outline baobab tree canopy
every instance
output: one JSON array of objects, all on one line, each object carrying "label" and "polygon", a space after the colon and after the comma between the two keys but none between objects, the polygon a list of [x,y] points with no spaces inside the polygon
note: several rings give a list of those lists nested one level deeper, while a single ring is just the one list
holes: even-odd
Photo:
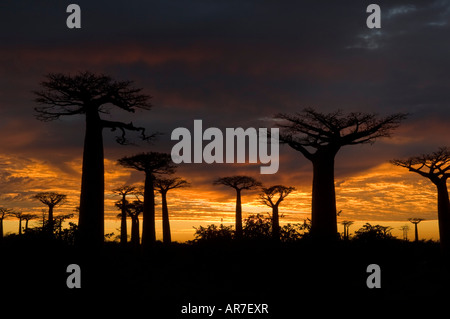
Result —
[{"label": "baobab tree canopy", "polygon": [[[398,113],[380,118],[376,114],[356,112],[345,114],[340,110],[330,113],[322,113],[317,111],[312,108],[305,108],[302,113],[297,113],[293,115],[279,113],[274,118],[282,120],[279,125],[283,130],[280,136],[281,141],[287,144],[296,150],[301,152],[306,158],[312,160],[316,154],[325,149],[329,149],[337,152],[342,146],[369,143],[373,143],[377,138],[390,136],[392,131],[399,126],[400,122],[406,118],[406,114],[402,113]],[[316,150],[315,154],[311,149]]]},{"label": "baobab tree canopy", "polygon": [[[150,110],[151,105],[148,101],[151,96],[141,93],[142,89],[132,87],[133,82],[129,81],[115,81],[110,76],[104,75],[97,75],[87,71],[73,76],[57,73],[51,73],[46,76],[47,80],[40,83],[43,90],[33,91],[36,96],[35,102],[44,105],[35,108],[37,119],[44,121],[50,121],[58,119],[62,116],[66,116],[93,113],[104,113],[108,114],[111,105],[131,113],[134,113],[136,109]],[[140,131],[142,139],[148,139],[152,137],[145,134],[145,128],[133,126],[133,123],[122,123],[122,122],[99,119],[100,124],[104,128],[110,128],[113,132],[117,129],[121,130],[121,135],[117,137],[117,142],[123,144],[127,143],[125,136],[125,130],[136,131]]]}]

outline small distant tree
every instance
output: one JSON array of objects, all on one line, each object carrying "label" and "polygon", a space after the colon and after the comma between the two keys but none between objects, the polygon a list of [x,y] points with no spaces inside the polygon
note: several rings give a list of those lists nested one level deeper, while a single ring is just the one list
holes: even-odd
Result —
[{"label": "small distant tree", "polygon": [[289,194],[295,190],[295,187],[289,187],[281,185],[276,185],[266,188],[262,187],[262,192],[260,196],[262,203],[272,208],[272,236],[274,240],[279,240],[280,238],[279,210],[279,205]]},{"label": "small distant tree", "polygon": [[13,212],[12,215],[14,215],[19,221],[19,225],[18,234],[21,235],[22,235],[22,220],[24,220],[24,215],[26,215],[22,212]]},{"label": "small distant tree", "polygon": [[246,176],[230,176],[228,177],[224,177],[216,179],[213,183],[213,185],[224,185],[233,188],[236,192],[236,215],[235,220],[236,228],[235,235],[237,239],[242,238],[242,214],[241,193],[243,190],[247,190],[254,189],[261,186],[261,183],[252,177]]},{"label": "small distant tree", "polygon": [[127,200],[127,196],[130,195],[134,194],[136,190],[136,187],[125,185],[120,187],[113,190],[113,192],[121,196],[121,202],[120,206],[121,212],[120,216],[121,220],[121,224],[120,231],[121,231],[120,238],[120,242],[122,245],[126,244],[127,240],[127,224],[126,220],[127,214],[127,206],[128,202]]},{"label": "small distant tree", "polygon": [[13,215],[13,210],[8,208],[0,207],[0,240],[3,239],[4,235],[3,228],[3,220],[8,217]]},{"label": "small distant tree", "polygon": [[62,225],[65,220],[73,218],[74,214],[70,213],[71,214],[67,214],[59,215],[54,217],[54,226],[57,231],[58,238],[60,238],[61,239],[63,234]]},{"label": "small distant tree", "polygon": [[355,222],[351,221],[345,221],[347,220],[341,222],[341,223],[344,227],[343,239],[346,240],[350,239],[349,238],[349,227]]},{"label": "small distant tree", "polygon": [[35,195],[34,198],[38,200],[42,203],[48,206],[48,218],[47,225],[48,229],[47,229],[50,234],[52,234],[54,229],[54,220],[53,216],[54,208],[59,205],[62,205],[65,201],[67,197],[67,195],[54,192],[40,192]]},{"label": "small distant tree", "polygon": [[25,220],[25,229],[23,230],[27,231],[28,229],[28,225],[30,220],[39,218],[39,216],[35,214],[22,214],[22,219]]},{"label": "small distant tree", "polygon": [[171,155],[166,153],[152,152],[142,153],[128,157],[124,157],[118,160],[119,164],[125,167],[134,169],[145,173],[144,192],[143,222],[142,243],[145,246],[150,246],[156,242],[155,217],[155,199],[154,190],[156,175],[174,174],[176,166],[172,161]]},{"label": "small distant tree", "polygon": [[410,221],[413,225],[414,223],[415,233],[415,240],[413,241],[417,242],[419,241],[418,230],[418,224],[422,221],[426,219],[420,218],[409,218],[408,221]]},{"label": "small distant tree", "polygon": [[408,225],[404,225],[400,227],[400,231],[401,229],[403,233],[403,239],[404,241],[408,241],[408,233],[409,229],[410,229]]},{"label": "small distant tree", "polygon": [[190,185],[186,180],[179,178],[157,178],[155,181],[155,187],[157,191],[161,194],[162,202],[162,215],[163,237],[163,242],[167,244],[171,242],[171,234],[170,227],[169,214],[167,202],[167,192],[172,189],[187,187]]}]

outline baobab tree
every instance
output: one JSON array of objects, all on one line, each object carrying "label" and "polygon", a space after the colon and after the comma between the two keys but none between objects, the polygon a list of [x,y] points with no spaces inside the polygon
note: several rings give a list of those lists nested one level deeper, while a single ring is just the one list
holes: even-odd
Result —
[{"label": "baobab tree", "polygon": [[236,238],[242,238],[242,211],[241,194],[242,190],[249,190],[254,189],[261,186],[260,182],[253,178],[248,176],[243,176],[237,175],[239,176],[232,176],[219,178],[214,181],[212,185],[224,185],[235,189],[236,193],[236,212],[235,221],[236,229],[235,234]]},{"label": "baobab tree", "polygon": [[39,216],[35,214],[22,214],[22,219],[25,220],[25,226],[24,230],[27,231],[28,229],[28,225],[30,220],[39,218]]},{"label": "baobab tree", "polygon": [[341,223],[344,227],[344,231],[343,238],[344,240],[348,240],[349,238],[349,227],[354,223],[353,221],[349,221],[345,220],[346,221],[342,221]]},{"label": "baobab tree", "polygon": [[450,254],[450,207],[449,196],[447,186],[447,180],[450,175],[450,148],[446,147],[440,147],[437,151],[430,154],[424,154],[406,159],[404,160],[398,159],[391,161],[392,164],[406,168],[410,171],[418,174],[429,179],[437,188],[437,204],[438,216],[439,232],[441,248],[444,254]]},{"label": "baobab tree", "polygon": [[417,242],[419,241],[418,230],[418,224],[425,219],[420,218],[409,218],[408,221],[410,221],[413,225],[414,223],[415,231],[415,240],[413,241]]},{"label": "baobab tree", "polygon": [[320,113],[311,108],[305,108],[303,112],[292,115],[288,114],[278,114],[274,117],[279,121],[279,125],[282,130],[280,136],[280,141],[288,145],[312,162],[313,168],[312,199],[312,224],[311,233],[314,237],[324,239],[332,239],[337,238],[336,202],[334,178],[335,157],[342,146],[372,143],[378,138],[389,137],[392,132],[407,115],[399,113],[380,118],[376,114],[354,113],[344,114],[340,110],[330,113]]},{"label": "baobab tree", "polygon": [[281,202],[291,193],[295,191],[295,187],[289,187],[281,185],[276,185],[266,188],[262,187],[262,192],[260,195],[261,202],[266,205],[272,208],[272,238],[275,240],[279,240],[280,238],[279,211],[278,208]]},{"label": "baobab tree", "polygon": [[117,216],[122,219],[122,214],[125,214],[131,218],[131,244],[135,247],[139,246],[140,241],[139,226],[139,216],[143,211],[143,203],[139,198],[131,203],[126,199],[122,199],[116,202],[115,205],[117,207],[122,211]]},{"label": "baobab tree", "polygon": [[126,244],[127,240],[127,224],[126,220],[127,214],[126,208],[127,204],[127,196],[130,195],[134,194],[136,190],[136,187],[125,185],[120,187],[113,190],[113,192],[121,196],[121,202],[124,203],[120,205],[121,212],[120,216],[121,220],[121,226],[120,230],[121,232],[120,239],[120,243],[122,244]]},{"label": "baobab tree", "polygon": [[408,225],[404,225],[400,227],[400,231],[401,229],[403,233],[403,239],[404,241],[408,241],[408,236],[407,236],[409,229],[410,229]]},{"label": "baobab tree", "polygon": [[156,241],[155,220],[155,199],[154,190],[156,175],[174,174],[176,166],[172,161],[171,155],[166,153],[152,152],[142,153],[128,157],[124,157],[118,160],[119,164],[125,167],[135,169],[145,173],[144,192],[143,217],[142,244],[145,246],[153,245]]},{"label": "baobab tree", "polygon": [[13,215],[13,210],[8,208],[0,207],[0,240],[3,239],[4,235],[3,228],[3,220],[8,217],[12,215]]},{"label": "baobab tree", "polygon": [[47,224],[48,230],[47,228],[48,233],[52,234],[54,229],[54,220],[53,216],[54,208],[59,205],[62,205],[65,201],[67,197],[67,195],[59,193],[53,192],[40,192],[35,195],[34,198],[38,200],[43,204],[48,206],[48,219]]},{"label": "baobab tree", "polygon": [[24,215],[26,215],[22,212],[13,212],[12,215],[19,219],[19,224],[18,235],[22,235],[22,220],[24,220]]},{"label": "baobab tree", "polygon": [[109,129],[120,132],[116,139],[119,144],[127,144],[126,131],[134,131],[139,132],[142,139],[147,141],[151,136],[147,135],[144,128],[135,126],[132,122],[127,123],[102,119],[100,114],[108,113],[113,107],[132,113],[139,109],[148,110],[152,107],[149,103],[150,96],[143,94],[142,89],[133,87],[131,81],[116,81],[105,75],[97,75],[90,72],[83,72],[72,76],[59,73],[51,73],[46,76],[46,80],[40,83],[42,90],[35,91],[36,102],[43,105],[35,108],[38,120],[47,121],[56,120],[63,116],[84,115],[86,124],[83,157],[79,218],[79,242],[83,244],[96,245],[103,243],[104,237],[104,169],[103,129]]},{"label": "baobab tree", "polygon": [[171,236],[169,216],[167,201],[167,192],[172,189],[187,187],[191,184],[185,180],[180,178],[157,178],[155,181],[155,187],[157,191],[161,194],[162,204],[162,213],[163,243],[171,243]]}]

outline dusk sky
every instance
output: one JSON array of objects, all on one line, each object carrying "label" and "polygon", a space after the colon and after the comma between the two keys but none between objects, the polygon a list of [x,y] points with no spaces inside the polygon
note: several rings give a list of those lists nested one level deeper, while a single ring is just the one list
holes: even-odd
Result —
[{"label": "dusk sky", "polygon": [[[39,214],[44,207],[31,197],[39,191],[55,191],[68,194],[68,203],[55,210],[55,214],[72,212],[78,204],[81,179],[81,164],[84,134],[83,116],[66,117],[54,122],[41,122],[35,118],[33,90],[37,90],[45,75],[51,72],[74,74],[84,70],[107,74],[118,80],[131,80],[151,96],[152,109],[131,114],[114,110],[104,118],[129,121],[150,131],[165,133],[150,144],[140,141],[137,135],[129,134],[136,146],[122,146],[115,143],[115,133],[104,129],[106,188],[106,218],[114,221],[106,231],[115,231],[119,224],[114,201],[120,199],[110,191],[126,183],[138,185],[143,182],[143,174],[116,165],[117,158],[146,151],[170,152],[176,142],[170,140],[170,133],[179,126],[193,130],[193,120],[202,119],[204,128],[275,127],[274,114],[299,112],[307,106],[322,112],[375,112],[382,116],[398,112],[410,113],[390,139],[381,139],[372,144],[343,147],[336,159],[336,177],[337,209],[343,211],[337,222],[348,220],[358,221],[349,231],[355,231],[361,223],[371,222],[400,227],[411,217],[423,217],[424,237],[437,239],[436,189],[428,180],[390,164],[389,160],[427,153],[449,145],[450,102],[450,1],[375,1],[381,7],[381,29],[368,29],[366,7],[374,1],[237,1],[75,1],[81,8],[81,29],[67,29],[66,24],[68,2],[7,0],[0,3],[0,206]],[[284,222],[301,222],[310,215],[312,164],[287,146],[280,146],[280,169],[275,175],[259,175],[260,164],[181,164],[176,174],[193,184],[189,189],[172,190],[168,195],[174,240],[192,239],[192,225],[233,222],[235,202],[233,189],[211,185],[216,177],[242,174],[251,175],[267,185],[281,184],[298,188],[280,207]],[[244,219],[250,213],[270,211],[259,202],[257,192],[246,192],[243,198]],[[16,232],[17,220],[9,218],[6,231]],[[158,205],[157,210],[157,235],[161,236],[160,209]]]}]

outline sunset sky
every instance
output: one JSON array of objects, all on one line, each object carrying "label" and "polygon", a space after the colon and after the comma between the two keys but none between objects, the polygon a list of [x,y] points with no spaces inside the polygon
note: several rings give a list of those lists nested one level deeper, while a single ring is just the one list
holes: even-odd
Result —
[{"label": "sunset sky", "polygon": [[[450,102],[450,25],[450,3],[446,1],[376,1],[381,6],[382,29],[370,29],[366,27],[367,5],[375,1],[206,1],[75,1],[81,8],[82,29],[66,28],[66,6],[72,2],[30,1],[6,1],[0,3],[0,206],[39,214],[45,207],[31,197],[40,191],[57,191],[68,195],[68,203],[55,210],[56,214],[72,212],[77,205],[81,181],[81,161],[84,133],[83,116],[73,116],[50,122],[40,122],[35,117],[32,91],[39,89],[39,84],[49,72],[76,73],[84,70],[107,74],[119,80],[132,80],[151,96],[152,110],[129,114],[114,110],[105,118],[127,121],[164,134],[149,145],[130,134],[137,145],[122,146],[115,143],[114,132],[104,131],[106,180],[106,232],[118,232],[119,223],[113,202],[119,198],[110,191],[124,184],[138,184],[144,182],[142,173],[120,167],[115,162],[120,157],[146,151],[170,152],[176,142],[170,140],[170,134],[177,127],[193,129],[193,120],[202,119],[204,128],[274,127],[273,115],[280,112],[294,113],[308,106],[325,113],[341,109],[345,112],[375,112],[382,115],[404,111],[410,114],[390,139],[381,139],[370,145],[350,146],[342,149],[336,159],[337,208],[343,211],[337,221],[354,220],[351,233],[367,222],[394,226],[394,235],[401,236],[400,228],[411,217],[427,218],[419,227],[422,237],[438,239],[435,187],[426,179],[390,164],[388,160],[431,152],[442,146],[449,145]],[[181,164],[176,174],[193,184],[190,188],[170,191],[168,195],[174,241],[192,239],[192,226],[223,222],[232,223],[234,219],[234,191],[211,184],[216,177],[243,174],[250,175],[260,180],[267,186],[281,184],[298,188],[280,207],[284,222],[301,222],[310,215],[312,165],[299,154],[285,145],[280,147],[280,170],[275,175],[259,175],[260,164]],[[258,201],[258,192],[246,192],[243,197],[244,214],[270,211]],[[4,232],[17,232],[17,219],[9,218]],[[158,205],[157,235],[161,236],[160,209]]]}]

